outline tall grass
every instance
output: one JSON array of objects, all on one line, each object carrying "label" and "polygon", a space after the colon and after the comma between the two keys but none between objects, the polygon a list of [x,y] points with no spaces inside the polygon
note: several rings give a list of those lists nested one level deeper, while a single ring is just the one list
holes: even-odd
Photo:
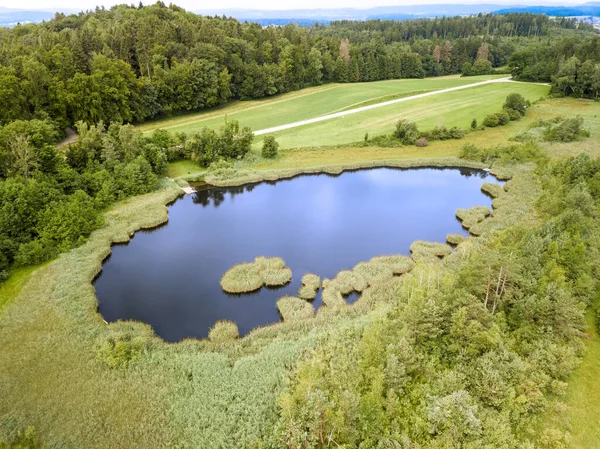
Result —
[{"label": "tall grass", "polygon": [[276,304],[280,314],[285,321],[302,320],[314,317],[314,309],[311,303],[296,297],[286,296],[277,300]]},{"label": "tall grass", "polygon": [[281,286],[286,284],[292,280],[292,272],[290,268],[285,267],[285,262],[280,258],[276,257],[268,258],[260,256],[250,263],[242,263],[234,266],[225,273],[220,282],[221,287],[225,292],[232,293],[248,293],[260,289],[263,285],[270,286]]}]

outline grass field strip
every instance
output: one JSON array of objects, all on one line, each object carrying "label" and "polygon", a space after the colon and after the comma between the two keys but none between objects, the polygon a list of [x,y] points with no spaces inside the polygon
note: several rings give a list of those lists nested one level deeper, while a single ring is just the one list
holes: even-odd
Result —
[{"label": "grass field strip", "polygon": [[432,91],[407,97],[396,99],[339,112],[327,115],[278,126],[255,131],[253,135],[259,135],[268,134],[280,131],[302,126],[348,115],[362,112],[373,109],[412,100],[450,92],[484,85],[492,83],[505,82],[512,82],[508,76],[504,78],[494,79],[461,86]]}]

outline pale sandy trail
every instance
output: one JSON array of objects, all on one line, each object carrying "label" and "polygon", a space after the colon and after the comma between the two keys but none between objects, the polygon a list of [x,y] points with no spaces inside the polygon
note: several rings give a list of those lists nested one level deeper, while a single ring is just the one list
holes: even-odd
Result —
[{"label": "pale sandy trail", "polygon": [[433,91],[374,104],[318,117],[283,125],[255,131],[253,135],[260,135],[267,134],[315,123],[365,111],[412,100],[470,88],[493,83],[504,82],[511,82],[510,77],[506,77],[481,82],[449,88]]}]

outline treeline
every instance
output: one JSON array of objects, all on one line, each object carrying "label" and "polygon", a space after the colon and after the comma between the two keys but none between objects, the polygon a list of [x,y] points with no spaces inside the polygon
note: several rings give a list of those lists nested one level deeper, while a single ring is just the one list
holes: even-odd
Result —
[{"label": "treeline", "polygon": [[59,14],[49,22],[0,30],[0,125],[15,120],[52,119],[62,128],[80,121],[88,123],[139,122],[158,116],[213,107],[235,98],[259,98],[322,83],[368,81],[397,78],[415,78],[461,72],[465,64],[471,64],[473,73],[488,73],[491,68],[506,64],[514,51],[522,46],[522,41],[543,39],[552,30],[575,27],[571,22],[555,22],[542,15],[514,14],[503,16],[484,15],[467,18],[455,18],[402,22],[339,22],[327,27],[318,26],[308,29],[293,25],[263,28],[256,24],[240,23],[234,19],[199,16],[172,5],[168,7],[159,2],[151,6],[137,8],[123,5],[70,16]]},{"label": "treeline", "polygon": [[[327,335],[295,368],[287,391],[279,397],[280,417],[271,446],[316,448],[336,446],[345,447],[532,447],[537,424],[546,411],[555,407],[553,400],[565,392],[569,378],[581,352],[581,336],[585,326],[584,309],[597,298],[600,239],[598,216],[600,201],[599,162],[584,154],[562,162],[549,162],[539,150],[530,152],[529,145],[512,145],[513,150],[480,149],[484,159],[504,159],[509,152],[519,161],[536,160],[543,191],[537,203],[540,226],[514,225],[488,239],[480,249],[453,263],[445,276],[423,266],[420,275],[413,274],[395,291],[393,308],[384,317],[359,330]],[[539,439],[543,447],[568,447],[568,437],[550,426],[541,429]]]},{"label": "treeline", "polygon": [[552,91],[559,94],[598,99],[600,94],[600,36],[592,33],[584,33],[582,34],[568,34],[551,39],[542,39],[530,42],[523,48],[514,52],[509,59],[509,67],[513,76],[518,80],[527,81],[552,83]]}]

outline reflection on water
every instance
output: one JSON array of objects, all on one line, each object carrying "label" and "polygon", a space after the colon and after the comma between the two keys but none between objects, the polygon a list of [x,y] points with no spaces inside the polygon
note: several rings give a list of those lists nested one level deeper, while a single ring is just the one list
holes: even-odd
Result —
[{"label": "reflection on water", "polygon": [[[377,169],[348,172],[336,176],[308,175],[286,180],[228,188],[204,188],[177,201],[169,207],[169,223],[153,230],[141,231],[127,245],[115,245],[111,257],[105,262],[102,273],[95,282],[100,311],[106,320],[133,319],[151,324],[158,335],[169,341],[177,341],[186,337],[206,337],[211,326],[220,318],[236,321],[242,336],[255,327],[275,322],[280,319],[275,303],[280,296],[297,294],[303,273],[312,272],[324,277],[330,277],[376,255],[408,253],[410,244],[417,239],[443,241],[448,233],[464,232],[455,217],[456,208],[490,204],[491,200],[480,191],[482,179],[496,182],[484,172],[475,170],[427,168],[423,169]],[[252,294],[229,295],[220,290],[219,279],[234,264],[252,260],[258,255],[282,257],[293,272],[293,282],[276,290],[264,288]],[[318,308],[321,303],[320,293],[312,303]],[[355,301],[359,295],[352,295],[347,302]]]}]

